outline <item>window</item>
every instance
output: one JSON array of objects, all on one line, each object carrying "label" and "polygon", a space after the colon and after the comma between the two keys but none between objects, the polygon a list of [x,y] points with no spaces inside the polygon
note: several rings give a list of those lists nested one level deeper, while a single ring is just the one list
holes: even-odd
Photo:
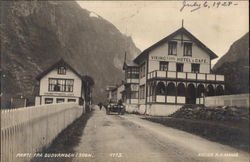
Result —
[{"label": "window", "polygon": [[59,66],[58,69],[58,74],[60,74],[65,75],[66,73],[66,67],[62,66]]},{"label": "window", "polygon": [[132,67],[134,68],[128,68],[128,70],[126,72],[127,78],[132,78],[136,79],[139,78],[139,69],[136,67]]},{"label": "window", "polygon": [[200,64],[191,64],[191,69],[192,73],[199,73],[200,71]]},{"label": "window", "polygon": [[139,85],[137,84],[130,84],[130,88],[132,88],[129,90],[134,91],[138,91],[139,89]]},{"label": "window", "polygon": [[183,51],[184,55],[185,56],[192,56],[192,43],[185,42],[184,45],[184,53]]},{"label": "window", "polygon": [[168,43],[168,55],[177,55],[177,42],[174,42],[172,41]]},{"label": "window", "polygon": [[141,85],[143,86],[140,86],[140,99],[144,99],[145,97],[145,85]]},{"label": "window", "polygon": [[53,98],[45,98],[45,104],[52,104],[53,102]]},{"label": "window", "polygon": [[139,78],[139,69],[134,67],[134,68],[131,69],[131,78]]},{"label": "window", "polygon": [[74,80],[72,79],[65,79],[53,78],[49,78],[49,91],[64,92],[73,92],[73,88]]},{"label": "window", "polygon": [[145,63],[143,63],[140,68],[140,78],[144,77],[145,75],[145,71],[146,71],[145,67]]},{"label": "window", "polygon": [[68,102],[76,102],[76,99],[68,99]]},{"label": "window", "polygon": [[132,85],[127,85],[125,88],[125,90],[127,93],[126,97],[129,99],[138,99],[138,96],[139,92],[138,94],[139,86],[140,85],[134,84],[130,84]]},{"label": "window", "polygon": [[56,101],[57,103],[61,103],[64,102],[64,98],[57,98]]},{"label": "window", "polygon": [[179,72],[183,72],[183,64],[181,63],[177,63],[176,66],[176,71]]},{"label": "window", "polygon": [[138,99],[138,92],[131,92],[130,94],[130,98],[133,99]]},{"label": "window", "polygon": [[160,61],[160,69],[159,67],[160,71],[167,71],[168,69],[168,62],[162,61]]}]

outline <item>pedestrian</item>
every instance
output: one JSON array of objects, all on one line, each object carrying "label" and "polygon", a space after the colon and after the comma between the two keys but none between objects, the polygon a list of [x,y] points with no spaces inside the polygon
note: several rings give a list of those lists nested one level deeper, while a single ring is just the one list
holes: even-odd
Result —
[{"label": "pedestrian", "polygon": [[98,105],[101,111],[103,105],[100,101],[100,103]]}]

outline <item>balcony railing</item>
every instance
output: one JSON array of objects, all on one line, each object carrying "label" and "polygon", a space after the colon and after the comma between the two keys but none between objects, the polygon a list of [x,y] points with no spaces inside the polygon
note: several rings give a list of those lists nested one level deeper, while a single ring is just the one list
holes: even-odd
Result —
[{"label": "balcony railing", "polygon": [[199,73],[184,72],[166,71],[162,71],[156,70],[149,73],[148,74],[148,79],[156,78],[160,78],[177,79],[193,80],[204,81],[211,81],[224,82],[224,75],[211,74]]}]

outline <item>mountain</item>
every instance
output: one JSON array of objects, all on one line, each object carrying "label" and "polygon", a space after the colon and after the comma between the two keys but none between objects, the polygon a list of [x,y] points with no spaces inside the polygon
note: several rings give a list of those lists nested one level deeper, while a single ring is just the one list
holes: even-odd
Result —
[{"label": "mountain", "polygon": [[131,37],[123,35],[115,26],[100,16],[81,8],[76,2],[72,1],[68,2],[50,1],[3,1],[1,5],[2,22],[0,27],[1,31],[1,51],[2,55],[1,62],[3,77],[2,76],[3,108],[9,101],[10,97],[22,96],[26,97],[32,102],[34,97],[38,92],[38,83],[34,78],[49,66],[62,58],[82,74],[91,76],[95,80],[94,95],[94,101],[104,100],[106,96],[104,91],[106,85],[119,83],[124,76],[122,72],[122,67],[125,51],[128,53],[127,58],[130,60],[140,53],[139,49],[135,45]]},{"label": "mountain", "polygon": [[225,87],[227,94],[249,93],[249,32],[242,37],[238,40],[232,44],[227,53],[214,65],[213,70],[216,73],[225,75]]}]

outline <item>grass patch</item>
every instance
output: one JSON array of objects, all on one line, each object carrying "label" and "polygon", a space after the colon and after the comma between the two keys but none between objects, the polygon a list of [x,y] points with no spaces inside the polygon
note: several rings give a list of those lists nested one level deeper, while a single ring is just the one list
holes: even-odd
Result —
[{"label": "grass patch", "polygon": [[198,135],[207,139],[211,141],[218,142],[222,144],[224,144],[249,152],[249,123],[237,123],[227,122],[209,121],[203,120],[185,119],[181,118],[161,117],[149,117],[145,118],[144,119],[171,127],[175,128],[194,134]]}]

